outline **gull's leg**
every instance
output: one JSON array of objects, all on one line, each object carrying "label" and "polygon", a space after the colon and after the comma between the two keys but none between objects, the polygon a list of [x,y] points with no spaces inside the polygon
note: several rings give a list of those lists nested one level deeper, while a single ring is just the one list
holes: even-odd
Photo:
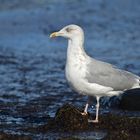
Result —
[{"label": "gull's leg", "polygon": [[84,110],[85,111],[80,114],[84,115],[87,115],[87,111],[89,104],[90,103],[86,103],[86,105]]},{"label": "gull's leg", "polygon": [[87,111],[89,104],[92,99],[92,97],[88,96],[88,100],[84,109],[84,112],[80,113],[83,115],[87,115]]},{"label": "gull's leg", "polygon": [[100,97],[96,97],[97,102],[96,107],[96,116],[95,120],[92,121],[94,122],[98,122],[99,109],[100,103],[99,105],[99,101]]},{"label": "gull's leg", "polygon": [[97,102],[96,107],[96,116],[95,120],[89,120],[89,122],[98,123],[99,122],[98,118],[99,112],[99,106],[100,104],[99,103],[100,97],[96,97]]}]

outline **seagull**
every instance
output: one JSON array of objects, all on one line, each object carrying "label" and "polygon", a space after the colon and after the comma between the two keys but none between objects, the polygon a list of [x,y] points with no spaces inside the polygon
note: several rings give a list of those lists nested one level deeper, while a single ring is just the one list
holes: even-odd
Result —
[{"label": "seagull", "polygon": [[[66,26],[59,31],[55,32],[50,35],[50,38],[53,38],[59,36],[63,37],[68,39],[68,44],[66,62],[65,71],[65,75],[68,83],[72,89],[80,94],[85,95],[89,97],[93,96],[95,97],[97,102],[96,105],[96,117],[94,120],[90,120],[90,122],[97,123],[99,122],[98,116],[99,112],[99,101],[101,97],[106,96],[117,96],[129,89],[138,88],[140,87],[140,77],[127,71],[119,69],[113,65],[102,61],[97,60],[91,57],[85,52],[84,47],[84,32],[83,30],[80,26],[72,24],[67,26]],[[88,105],[89,107],[89,102],[88,100],[85,107],[84,112],[80,113],[83,115],[87,115]]]}]

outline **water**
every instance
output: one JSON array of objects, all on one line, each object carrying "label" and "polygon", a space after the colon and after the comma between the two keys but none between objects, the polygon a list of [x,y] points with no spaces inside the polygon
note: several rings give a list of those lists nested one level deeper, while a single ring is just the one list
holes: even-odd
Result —
[{"label": "water", "polygon": [[83,107],[87,98],[77,94],[70,89],[66,82],[64,74],[64,70],[66,58],[66,52],[67,40],[60,38],[50,39],[48,35],[52,32],[60,29],[67,24],[77,24],[83,27],[85,34],[85,48],[88,54],[100,60],[106,61],[126,70],[128,70],[140,76],[140,70],[139,72],[140,64],[139,62],[140,58],[140,15],[139,0],[132,1],[130,0],[115,0],[111,1],[107,0],[87,0],[86,2],[83,0],[73,0],[69,1],[63,0],[40,0],[19,2],[16,0],[12,1],[8,0],[4,1],[0,0],[0,3],[5,2],[0,7],[0,84],[0,129],[10,133],[14,133],[19,134],[19,133],[26,134],[23,129],[28,127],[37,126],[47,123],[48,117],[53,117],[57,109],[65,103],[69,102],[78,106]]}]

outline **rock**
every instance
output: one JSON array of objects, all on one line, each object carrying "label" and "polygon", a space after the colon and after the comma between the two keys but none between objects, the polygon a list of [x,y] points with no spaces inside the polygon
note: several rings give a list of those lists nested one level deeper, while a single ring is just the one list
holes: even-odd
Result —
[{"label": "rock", "polygon": [[[80,139],[80,136],[79,136],[75,138],[72,134],[77,134],[80,132],[84,132],[86,136],[87,134],[88,136],[88,132],[95,131],[105,130],[107,134],[106,138],[105,136],[104,139],[105,140],[115,140],[113,139],[120,140],[128,139],[135,140],[139,140],[140,136],[139,132],[140,128],[140,118],[138,117],[131,117],[119,115],[114,114],[110,113],[102,115],[99,116],[99,123],[88,123],[88,118],[91,119],[95,118],[94,113],[94,115],[90,114],[86,116],[82,116],[81,114],[81,110],[80,110],[72,105],[66,104],[60,108],[58,109],[56,114],[54,118],[50,119],[47,124],[40,126],[31,130],[30,128],[30,130],[35,133],[43,132],[49,134],[49,132],[60,133],[61,135],[60,140],[66,139],[67,140],[75,140],[82,139],[82,135]],[[71,135],[66,138],[65,132],[70,132]],[[62,135],[63,132],[64,135]]]},{"label": "rock", "polygon": [[57,111],[55,117],[51,120],[49,121],[47,125],[41,126],[38,128],[38,130],[44,132],[52,130],[63,131],[73,131],[86,130],[88,127],[88,115],[85,116],[81,115],[81,111],[72,105],[68,104],[63,105],[61,108],[60,107]]},{"label": "rock", "polygon": [[0,132],[0,140],[32,140],[29,136],[19,135],[8,134],[3,132]]},{"label": "rock", "polygon": [[109,113],[106,115],[102,115],[100,116],[100,120],[98,124],[92,125],[90,125],[89,130],[106,130],[107,134],[107,136],[103,139],[106,140],[139,140],[140,138],[139,129],[140,131],[140,118],[135,117],[134,119],[134,117],[120,116],[113,114]]},{"label": "rock", "polygon": [[84,130],[88,128],[88,117],[86,116],[81,115],[81,111],[72,105],[66,104],[59,109],[58,110],[55,117],[55,121],[56,123],[59,127],[64,129],[65,130]]},{"label": "rock", "polygon": [[124,130],[120,131],[110,131],[112,132],[108,133],[107,137],[106,137],[102,140],[139,140],[140,138],[140,136],[138,135],[134,135]]},{"label": "rock", "polygon": [[132,89],[125,92],[122,96],[122,98],[120,102],[120,105],[119,105],[121,109],[129,110],[136,111],[140,111],[140,88],[136,88],[138,89]]}]

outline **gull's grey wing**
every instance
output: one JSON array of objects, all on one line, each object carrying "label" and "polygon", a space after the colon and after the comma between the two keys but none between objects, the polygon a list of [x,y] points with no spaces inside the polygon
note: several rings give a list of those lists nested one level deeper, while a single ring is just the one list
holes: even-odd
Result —
[{"label": "gull's grey wing", "polygon": [[115,90],[123,90],[132,88],[134,84],[136,84],[138,82],[137,79],[140,79],[139,77],[129,72],[115,68],[114,66],[108,63],[107,63],[93,59],[91,59],[91,61],[87,66],[87,70],[88,68],[86,75],[86,79],[91,83],[96,83],[105,86],[111,87]]}]

